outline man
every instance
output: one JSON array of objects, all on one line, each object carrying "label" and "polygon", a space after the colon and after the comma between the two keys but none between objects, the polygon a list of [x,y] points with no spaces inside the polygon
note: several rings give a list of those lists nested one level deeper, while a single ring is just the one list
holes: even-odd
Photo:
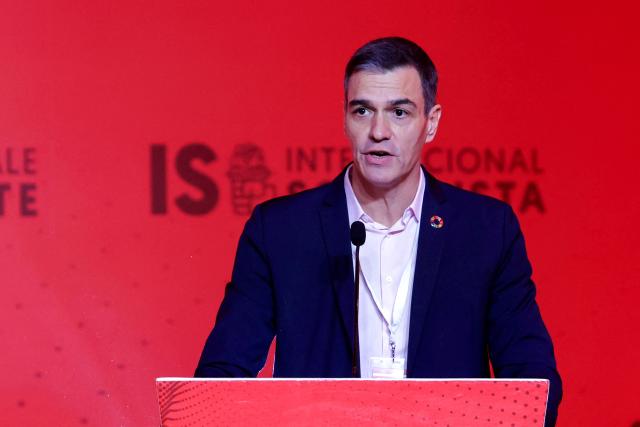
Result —
[{"label": "man", "polygon": [[353,148],[353,162],[330,184],[291,196],[271,200],[256,207],[240,239],[232,277],[196,372],[196,376],[255,376],[263,366],[270,343],[277,336],[274,377],[351,377],[354,333],[354,248],[350,242],[350,224],[358,219],[365,224],[366,241],[361,250],[358,325],[360,375],[364,377],[489,377],[489,360],[497,377],[551,379],[547,425],[554,424],[561,395],[561,382],[555,366],[552,344],[535,301],[535,292],[522,234],[513,211],[505,203],[439,182],[420,167],[422,147],[435,139],[442,108],[435,102],[437,79],[435,67],[425,52],[413,42],[400,38],[384,38],[367,43],[351,57],[345,72],[345,130]]}]

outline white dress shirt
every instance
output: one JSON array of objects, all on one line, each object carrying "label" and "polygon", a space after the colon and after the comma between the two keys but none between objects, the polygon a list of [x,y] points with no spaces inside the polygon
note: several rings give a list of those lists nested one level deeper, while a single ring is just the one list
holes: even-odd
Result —
[{"label": "white dress shirt", "polygon": [[[424,174],[420,170],[420,182],[414,199],[397,222],[388,228],[376,222],[364,212],[354,193],[349,177],[351,166],[345,174],[344,185],[350,224],[357,220],[364,222],[366,233],[366,240],[359,253],[361,269],[359,292],[359,311],[358,315],[361,377],[366,378],[371,377],[370,357],[378,357],[404,359],[406,364],[409,330],[411,298],[416,259],[420,217],[425,187]],[[355,271],[355,246],[352,245],[352,251]]]}]

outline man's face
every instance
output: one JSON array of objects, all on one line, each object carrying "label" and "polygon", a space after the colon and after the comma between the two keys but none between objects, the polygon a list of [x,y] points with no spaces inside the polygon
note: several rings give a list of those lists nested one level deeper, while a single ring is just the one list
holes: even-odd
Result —
[{"label": "man's face", "polygon": [[355,172],[363,184],[379,189],[387,189],[399,186],[409,179],[418,177],[422,146],[434,139],[440,115],[440,105],[435,105],[425,117],[425,102],[419,75],[415,67],[405,66],[384,72],[362,71],[353,74],[348,81],[345,117],[345,130],[352,146]]}]

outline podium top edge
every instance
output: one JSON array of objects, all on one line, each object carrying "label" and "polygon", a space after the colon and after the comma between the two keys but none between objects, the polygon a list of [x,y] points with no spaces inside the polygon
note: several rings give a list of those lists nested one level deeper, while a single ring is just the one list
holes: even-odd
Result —
[{"label": "podium top edge", "polygon": [[173,382],[177,381],[186,382],[209,382],[213,381],[224,382],[283,382],[287,381],[292,382],[331,382],[354,381],[377,382],[386,382],[390,381],[403,382],[539,382],[548,383],[549,379],[533,378],[408,378],[399,380],[395,379],[350,378],[203,378],[181,377],[159,377],[154,381],[159,382]]}]

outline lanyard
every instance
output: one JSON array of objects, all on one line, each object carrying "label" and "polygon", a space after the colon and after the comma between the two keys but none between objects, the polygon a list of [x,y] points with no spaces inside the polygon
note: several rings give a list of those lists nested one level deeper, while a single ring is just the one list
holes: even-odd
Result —
[{"label": "lanyard", "polygon": [[391,350],[392,359],[395,359],[396,341],[396,334],[400,326],[400,323],[409,300],[409,291],[411,283],[411,279],[412,270],[411,266],[414,256],[417,243],[419,231],[419,222],[414,233],[410,255],[404,268],[401,276],[399,286],[394,301],[390,316],[384,312],[380,298],[372,289],[370,282],[367,278],[363,268],[361,272],[367,287],[374,301],[376,308],[382,317],[389,332],[389,343]]}]

